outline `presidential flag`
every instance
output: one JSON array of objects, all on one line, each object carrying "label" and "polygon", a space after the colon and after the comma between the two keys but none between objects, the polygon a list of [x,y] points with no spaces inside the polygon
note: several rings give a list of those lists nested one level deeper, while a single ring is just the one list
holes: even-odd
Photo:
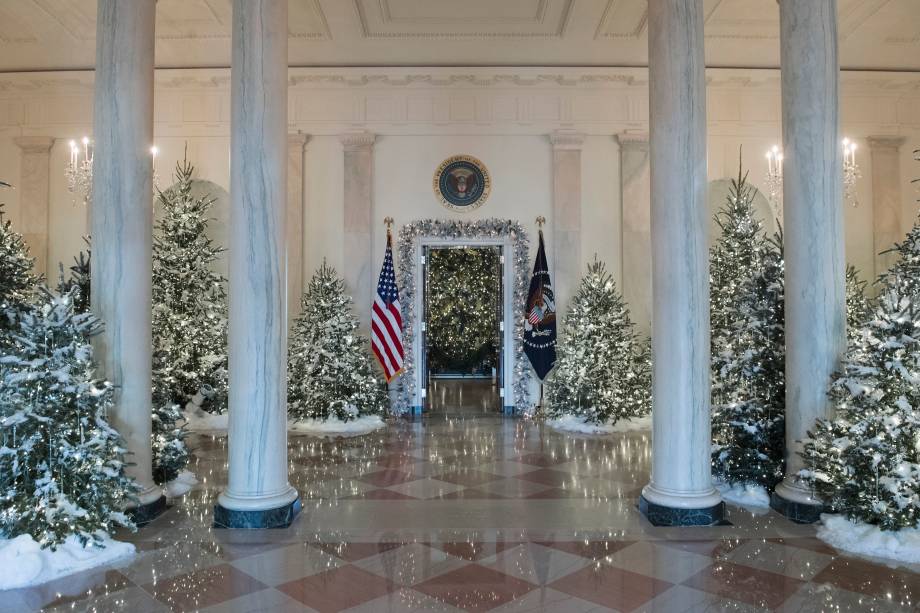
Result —
[{"label": "presidential flag", "polygon": [[525,353],[541,382],[553,367],[556,359],[556,306],[546,259],[543,233],[540,229],[538,251],[532,275],[525,311],[524,336],[523,341]]},{"label": "presidential flag", "polygon": [[372,306],[371,335],[372,349],[383,369],[388,383],[403,371],[404,351],[401,336],[402,324],[399,299],[392,254],[391,235],[388,229],[385,256],[378,282],[375,299]]}]

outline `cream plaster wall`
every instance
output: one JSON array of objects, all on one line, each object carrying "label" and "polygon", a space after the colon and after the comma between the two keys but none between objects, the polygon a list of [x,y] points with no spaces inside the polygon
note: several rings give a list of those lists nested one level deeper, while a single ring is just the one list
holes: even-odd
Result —
[{"label": "cream plaster wall", "polygon": [[[363,129],[378,135],[374,147],[372,270],[376,277],[384,240],[383,216],[392,215],[399,224],[422,217],[514,217],[534,231],[534,217],[544,215],[552,222],[552,148],[548,135],[557,130],[574,130],[585,135],[581,158],[582,207],[581,258],[586,263],[597,253],[621,284],[632,268],[620,258],[623,237],[619,183],[619,148],[614,134],[647,131],[647,87],[644,69],[471,69],[445,68],[355,69],[290,69],[290,132],[299,130],[309,136],[304,157],[304,278],[325,259],[341,270],[346,263],[342,248],[343,156],[339,134]],[[21,135],[55,137],[51,160],[48,258],[54,270],[58,261],[68,264],[83,245],[87,213],[82,205],[72,206],[63,173],[68,157],[66,140],[91,133],[92,73],[27,73],[0,75],[0,178],[19,183],[21,153],[12,140]],[[918,195],[910,188],[910,179],[920,176],[920,164],[912,160],[911,151],[920,145],[920,75],[913,73],[842,73],[842,134],[857,139],[863,177],[858,185],[859,206],[846,209],[847,258],[870,280],[878,273],[873,268],[871,158],[866,138],[873,135],[906,136],[901,152],[902,224],[906,232],[916,215]],[[229,188],[229,82],[227,70],[164,70],[157,73],[155,140],[161,151],[157,166],[162,184],[168,185],[172,169],[186,145],[199,177]],[[780,139],[778,73],[770,70],[709,70],[708,75],[708,171],[710,180],[736,176],[740,145],[752,183],[762,187],[766,166],[764,152]],[[439,162],[456,152],[477,155],[491,170],[494,188],[488,202],[478,211],[462,216],[438,205],[431,190],[432,173]],[[19,190],[2,190],[0,196],[13,223],[19,227],[29,210],[21,206]],[[227,211],[218,209],[216,225],[226,224]],[[548,231],[551,264],[554,246]]]}]

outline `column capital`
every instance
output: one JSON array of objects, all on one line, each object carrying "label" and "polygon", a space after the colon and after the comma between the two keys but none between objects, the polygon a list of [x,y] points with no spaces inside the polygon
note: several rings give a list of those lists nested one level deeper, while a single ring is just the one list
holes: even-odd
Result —
[{"label": "column capital", "polygon": [[18,136],[13,139],[15,144],[25,153],[45,153],[49,152],[55,141],[54,137],[42,136]]},{"label": "column capital", "polygon": [[649,135],[647,132],[633,131],[627,131],[614,135],[621,149],[626,149],[648,151],[649,147]]},{"label": "column capital", "polygon": [[368,131],[357,131],[340,134],[339,139],[346,151],[354,151],[372,148],[376,140],[376,135]]},{"label": "column capital", "polygon": [[880,136],[868,136],[866,140],[871,150],[884,149],[890,149],[897,150],[907,141],[906,137],[898,136]]},{"label": "column capital", "polygon": [[554,150],[581,150],[584,142],[585,134],[572,130],[557,130],[548,135]]},{"label": "column capital", "polygon": [[288,144],[289,148],[293,148],[298,147],[303,149],[310,138],[310,135],[299,132],[288,133]]}]

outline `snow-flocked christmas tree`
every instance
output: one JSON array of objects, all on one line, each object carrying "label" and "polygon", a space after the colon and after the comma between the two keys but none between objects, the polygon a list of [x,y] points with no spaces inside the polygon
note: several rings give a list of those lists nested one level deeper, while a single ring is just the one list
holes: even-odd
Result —
[{"label": "snow-flocked christmas tree", "polygon": [[595,260],[588,268],[566,314],[564,334],[557,348],[556,366],[546,388],[547,416],[555,420],[569,414],[591,424],[611,425],[622,419],[630,419],[648,414],[651,408],[651,371],[649,345],[638,338],[626,305],[611,275],[607,272],[603,263]]},{"label": "snow-flocked christmas tree", "polygon": [[224,250],[206,235],[209,220],[208,214],[215,201],[208,195],[197,197],[193,194],[194,166],[186,159],[176,165],[175,186],[158,194],[160,217],[156,225],[153,247],[153,417],[152,434],[154,477],[157,483],[166,483],[176,478],[188,462],[182,409],[199,391],[206,390],[207,396],[202,408],[218,414],[226,410],[227,388],[227,306],[226,279],[212,269],[213,264]]},{"label": "snow-flocked christmas tree", "polygon": [[867,294],[867,282],[861,279],[857,270],[854,266],[848,265],[846,271],[845,283],[847,335],[848,343],[852,343],[858,339],[863,326],[872,315],[874,310],[872,301]]},{"label": "snow-flocked christmas tree", "polygon": [[905,296],[909,296],[916,300],[920,301],[920,217],[919,215],[904,240],[896,244],[891,251],[897,253],[897,261],[888,271],[881,276],[880,282],[889,287],[896,285],[900,287],[900,293]]},{"label": "snow-flocked christmas tree", "polygon": [[208,214],[215,201],[208,195],[197,197],[193,194],[194,167],[186,160],[177,164],[175,173],[176,185],[160,193],[157,198],[161,212],[155,227],[153,247],[153,363],[155,388],[169,401],[184,406],[206,384],[215,391],[203,408],[216,414],[226,410],[227,381],[227,280],[211,268],[224,250],[206,235],[209,220]]},{"label": "snow-flocked christmas tree", "polygon": [[137,484],[124,473],[126,451],[119,435],[105,420],[114,395],[111,383],[93,378],[94,363],[89,338],[101,325],[91,313],[75,314],[73,293],[58,295],[44,289],[37,304],[20,312],[11,335],[11,348],[0,355],[0,536],[7,538],[28,534],[44,547],[58,545],[74,534],[84,543],[100,539],[103,533],[111,533],[115,525],[134,526],[123,510],[137,492]]},{"label": "snow-flocked christmas tree", "polygon": [[21,235],[13,230],[11,221],[4,214],[2,201],[0,203],[0,343],[2,343],[4,334],[14,327],[16,313],[29,302],[35,285],[39,280],[32,272],[33,260]]},{"label": "snow-flocked christmas tree", "polygon": [[784,263],[781,234],[769,239],[755,213],[754,202],[755,190],[740,172],[733,182],[725,205],[715,217],[722,234],[710,253],[712,350],[712,470],[714,477],[728,484],[759,485],[771,490],[782,477],[784,468],[785,360],[784,315]]},{"label": "snow-flocked christmas tree", "polygon": [[835,419],[818,421],[810,433],[802,454],[807,467],[798,473],[830,507],[852,519],[877,525],[885,531],[920,525],[920,367],[920,309],[917,302],[906,292],[907,284],[893,283],[880,297],[874,316],[861,329],[857,340],[850,345],[842,370],[833,380],[829,394],[836,407]]},{"label": "snow-flocked christmas tree", "polygon": [[375,371],[367,340],[358,333],[359,324],[351,309],[352,301],[345,291],[344,281],[325,262],[314,274],[302,299],[302,314],[295,320],[289,344],[288,409],[291,418],[299,420],[311,419],[321,421],[335,419],[345,422],[367,415],[384,415],[388,402],[386,391]]},{"label": "snow-flocked christmas tree", "polygon": [[85,237],[87,248],[86,252],[81,251],[74,259],[74,264],[69,267],[70,275],[65,275],[62,263],[60,266],[60,277],[56,292],[61,295],[72,293],[75,313],[85,313],[90,311],[91,307],[90,283],[91,279],[91,252],[89,239]]}]

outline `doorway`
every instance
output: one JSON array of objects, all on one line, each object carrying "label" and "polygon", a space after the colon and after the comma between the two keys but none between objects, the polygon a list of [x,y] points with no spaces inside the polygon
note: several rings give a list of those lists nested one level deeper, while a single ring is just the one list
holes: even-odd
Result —
[{"label": "doorway", "polygon": [[504,261],[502,245],[453,245],[426,245],[423,249],[422,291],[423,313],[422,340],[425,396],[423,410],[431,414],[497,415],[503,412],[504,350]]}]

